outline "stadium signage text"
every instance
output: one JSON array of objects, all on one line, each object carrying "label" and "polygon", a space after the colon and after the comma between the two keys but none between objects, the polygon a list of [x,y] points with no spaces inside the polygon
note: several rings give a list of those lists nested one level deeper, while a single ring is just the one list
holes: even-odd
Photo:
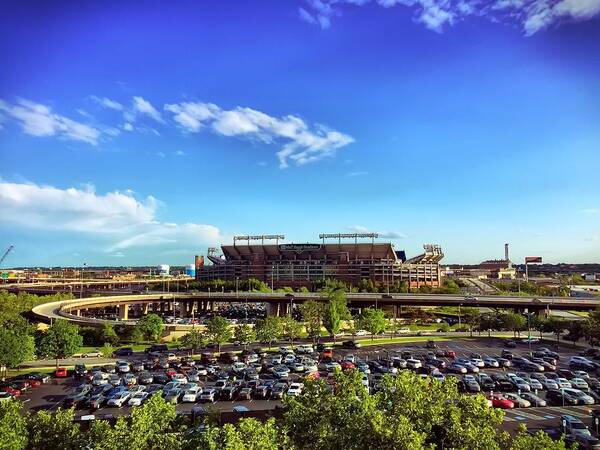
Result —
[{"label": "stadium signage text", "polygon": [[290,251],[300,253],[307,251],[315,251],[321,249],[321,244],[279,244],[279,251]]}]

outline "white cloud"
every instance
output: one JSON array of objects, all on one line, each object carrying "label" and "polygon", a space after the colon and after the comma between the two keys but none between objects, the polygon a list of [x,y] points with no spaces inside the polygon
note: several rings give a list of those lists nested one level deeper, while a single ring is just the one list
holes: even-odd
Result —
[{"label": "white cloud", "polygon": [[134,129],[132,124],[128,122],[127,122],[123,125],[123,129],[126,131],[133,131],[133,129]]},{"label": "white cloud", "polygon": [[216,244],[225,240],[219,229],[211,225],[190,223],[180,224],[159,221],[156,216],[159,203],[154,197],[149,196],[142,200],[136,199],[131,191],[97,194],[92,186],[65,189],[28,183],[10,183],[0,181],[0,225],[51,232],[74,232],[90,236],[102,243],[105,251],[117,257],[123,249],[168,244],[170,248],[182,246],[198,246],[204,244]]},{"label": "white cloud", "polygon": [[133,99],[133,111],[138,114],[145,115],[150,117],[156,121],[162,123],[164,122],[160,114],[156,109],[150,102],[139,96],[135,96]]},{"label": "white cloud", "polygon": [[166,156],[164,152],[160,151],[156,153],[157,156],[161,158],[165,158],[165,156]]},{"label": "white cloud", "polygon": [[333,17],[341,15],[343,8],[349,5],[359,6],[369,3],[374,3],[384,8],[401,7],[410,8],[414,13],[414,20],[437,32],[442,32],[445,26],[450,26],[468,16],[484,17],[493,22],[518,22],[527,36],[533,35],[543,29],[563,21],[575,21],[588,20],[600,14],[600,0],[492,0],[483,2],[479,0],[305,0],[305,6],[299,8],[299,15],[302,20],[322,28],[328,28]]},{"label": "white cloud", "polygon": [[95,102],[102,106],[102,107],[119,111],[123,110],[123,105],[120,103],[116,101],[110,99],[106,97],[99,97],[91,94],[90,99],[91,99]]},{"label": "white cloud", "polygon": [[23,99],[19,99],[14,105],[0,100],[0,110],[17,121],[20,125],[23,131],[27,134],[40,137],[45,136],[58,136],[65,139],[85,142],[93,145],[97,145],[101,132],[97,129],[91,126],[81,123],[58,114],[54,113],[50,107],[42,104],[36,103]]},{"label": "white cloud", "polygon": [[286,168],[292,163],[296,165],[302,165],[331,156],[340,148],[354,142],[353,137],[320,125],[315,125],[311,127],[301,118],[290,115],[278,118],[247,107],[238,107],[231,110],[224,110],[214,104],[185,102],[185,103],[165,105],[165,110],[173,113],[173,119],[188,132],[195,133],[205,127],[209,127],[218,134],[231,137],[235,136],[253,139],[268,143],[283,141],[283,145],[277,155],[281,168]]},{"label": "white cloud", "polygon": [[357,233],[377,233],[379,236],[379,238],[386,239],[404,239],[408,237],[404,233],[393,231],[374,231],[364,226],[358,225],[353,226],[347,226],[346,228],[351,231]]},{"label": "white cloud", "polygon": [[580,212],[584,214],[596,214],[600,211],[596,208],[585,208],[580,210]]},{"label": "white cloud", "polygon": [[180,150],[179,150],[175,152],[175,155],[178,156],[185,156],[186,154],[186,153]]},{"label": "white cloud", "polygon": [[369,172],[365,171],[357,171],[353,172],[349,172],[345,174],[347,175],[345,176],[350,177],[364,176],[369,175]]}]

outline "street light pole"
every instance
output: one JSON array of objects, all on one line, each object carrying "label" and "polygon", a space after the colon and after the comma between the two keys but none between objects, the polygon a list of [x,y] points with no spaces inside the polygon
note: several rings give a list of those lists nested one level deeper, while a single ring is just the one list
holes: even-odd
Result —
[{"label": "street light pole", "polygon": [[239,277],[236,277],[236,298],[239,298]]}]

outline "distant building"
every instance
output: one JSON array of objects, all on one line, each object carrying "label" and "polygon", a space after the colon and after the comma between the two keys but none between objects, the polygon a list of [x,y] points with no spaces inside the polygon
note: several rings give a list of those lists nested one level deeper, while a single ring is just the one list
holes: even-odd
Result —
[{"label": "distant building", "polygon": [[[379,285],[392,285],[396,282],[406,282],[412,288],[423,286],[439,287],[441,283],[439,262],[444,256],[440,247],[436,245],[425,245],[423,254],[407,259],[404,251],[396,251],[392,243],[358,242],[356,238],[368,236],[360,234],[321,235],[323,243],[264,244],[265,239],[280,239],[284,236],[235,237],[233,245],[221,245],[222,256],[215,255],[214,251],[207,256],[212,265],[196,266],[196,279],[200,281],[221,279],[230,281],[255,278],[275,287],[306,287],[310,289],[318,282],[328,279],[340,280],[351,285],[356,285],[363,280],[370,280]],[[338,243],[325,243],[325,238],[338,238]],[[260,244],[250,244],[250,240],[263,238]],[[236,240],[248,240],[247,244],[236,244]],[[354,242],[341,242],[352,237]],[[378,235],[368,234],[373,238]]]}]

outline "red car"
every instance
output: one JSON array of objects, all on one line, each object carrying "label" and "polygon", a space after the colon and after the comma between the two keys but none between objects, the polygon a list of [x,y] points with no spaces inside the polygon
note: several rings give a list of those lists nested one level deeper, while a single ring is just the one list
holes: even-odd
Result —
[{"label": "red car", "polygon": [[66,368],[64,367],[60,367],[56,369],[54,375],[58,378],[64,378],[68,376],[68,372]]},{"label": "red car", "polygon": [[165,373],[168,377],[172,378],[174,376],[178,373],[176,370],[171,368],[172,369],[167,369]]},{"label": "red car", "polygon": [[342,361],[340,364],[342,370],[346,370],[355,369],[356,367],[352,362],[348,361]]},{"label": "red car", "polygon": [[10,394],[14,396],[19,396],[21,395],[21,391],[18,389],[9,384],[5,384],[0,386],[0,391],[8,392]]},{"label": "red car", "polygon": [[500,395],[494,395],[488,398],[492,401],[492,405],[494,408],[509,409],[513,409],[514,407],[514,403],[510,400],[507,399]]},{"label": "red car", "polygon": [[446,349],[444,357],[455,358],[456,356],[456,355],[455,351],[451,350],[447,350]]}]

